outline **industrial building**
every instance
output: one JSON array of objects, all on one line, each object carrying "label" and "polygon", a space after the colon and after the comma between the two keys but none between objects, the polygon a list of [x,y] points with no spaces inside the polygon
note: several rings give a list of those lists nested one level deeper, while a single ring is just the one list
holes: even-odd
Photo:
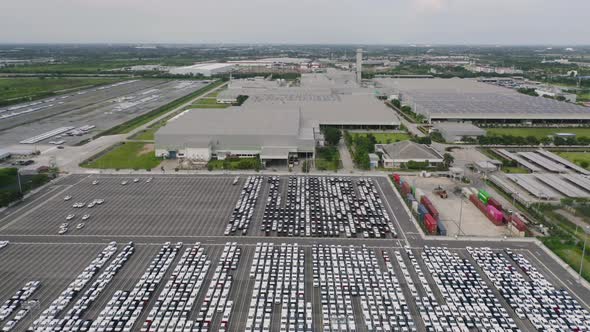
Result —
[{"label": "industrial building", "polygon": [[590,109],[579,105],[546,98],[529,96],[510,89],[483,83],[470,79],[404,79],[376,78],[375,82],[380,86],[393,89],[392,95],[399,96],[401,103],[412,107],[413,111],[424,116],[429,123],[448,121],[471,121],[479,123],[498,123],[533,124],[541,123],[572,124],[586,123],[590,122]]},{"label": "industrial building", "polygon": [[482,129],[470,123],[448,122],[444,122],[440,123],[436,123],[433,127],[433,131],[439,132],[446,142],[452,143],[456,142],[460,142],[467,138],[472,138],[474,139],[481,136],[485,136],[486,132]]},{"label": "industrial building", "polygon": [[160,157],[208,160],[212,158],[223,159],[228,155],[241,156],[259,155],[262,161],[277,160],[286,160],[293,154],[313,156],[315,147],[324,145],[320,127],[335,126],[340,128],[371,129],[399,128],[400,123],[395,112],[378,99],[372,89],[361,88],[355,81],[355,73],[330,70],[325,74],[303,74],[299,86],[284,86],[278,82],[261,79],[250,79],[231,82],[228,89],[218,95],[218,101],[230,103],[241,94],[249,98],[240,106],[233,106],[223,110],[215,109],[193,109],[172,120],[157,132],[155,137],[156,155]]},{"label": "industrial building", "polygon": [[434,149],[429,146],[409,141],[404,141],[388,144],[375,144],[375,151],[382,153],[383,166],[386,168],[399,168],[404,164],[410,161],[421,162],[428,162],[431,166],[435,166],[443,162],[443,156]]},{"label": "industrial building", "polygon": [[201,63],[189,66],[177,67],[172,67],[168,70],[170,74],[181,75],[202,75],[206,77],[210,77],[214,75],[226,73],[231,71],[234,67],[234,65],[229,63]]},{"label": "industrial building", "polygon": [[215,109],[195,109],[186,111],[172,119],[155,134],[156,156],[170,158],[184,158],[207,161],[213,158],[222,160],[229,156],[247,157],[260,156],[262,161],[275,160],[288,160],[290,154],[306,154],[313,155],[316,144],[315,135],[320,134],[314,132],[313,124],[307,123],[302,119],[300,111],[296,109],[268,112],[264,110],[252,110],[246,111],[238,107],[232,107],[222,111]]}]

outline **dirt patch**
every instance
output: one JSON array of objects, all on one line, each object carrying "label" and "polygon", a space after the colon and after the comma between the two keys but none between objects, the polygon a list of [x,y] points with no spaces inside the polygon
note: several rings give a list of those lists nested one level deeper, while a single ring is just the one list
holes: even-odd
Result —
[{"label": "dirt patch", "polygon": [[138,155],[143,155],[151,153],[153,153],[155,149],[155,144],[149,143],[147,145],[146,143],[140,151],[139,151]]}]

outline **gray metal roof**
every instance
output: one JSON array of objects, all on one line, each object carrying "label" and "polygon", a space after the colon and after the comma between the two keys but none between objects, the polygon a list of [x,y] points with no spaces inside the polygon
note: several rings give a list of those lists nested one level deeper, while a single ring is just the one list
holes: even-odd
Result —
[{"label": "gray metal roof", "polygon": [[454,135],[461,136],[459,135],[468,136],[483,136],[486,132],[482,129],[470,123],[446,122],[441,123],[436,123],[433,127],[440,132],[444,134],[450,135]]},{"label": "gray metal roof", "polygon": [[530,96],[518,93],[514,90],[487,84],[468,79],[455,79],[375,79],[379,84],[392,88],[400,95],[403,103],[412,106],[415,111],[433,119],[553,119],[557,120],[566,119],[590,119],[590,108],[546,98]]},{"label": "gray metal roof", "polygon": [[402,160],[441,160],[444,158],[436,151],[428,146],[409,141],[403,141],[390,144],[378,144],[377,148],[383,151],[384,154],[383,159]]}]

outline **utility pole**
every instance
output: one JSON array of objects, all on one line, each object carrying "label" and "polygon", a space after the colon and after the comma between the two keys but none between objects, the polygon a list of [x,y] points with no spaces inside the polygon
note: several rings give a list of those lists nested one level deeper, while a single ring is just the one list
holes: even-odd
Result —
[{"label": "utility pole", "polygon": [[458,236],[460,236],[462,223],[462,218],[463,202],[463,197],[461,197],[460,211],[459,222],[459,229],[457,235]]}]

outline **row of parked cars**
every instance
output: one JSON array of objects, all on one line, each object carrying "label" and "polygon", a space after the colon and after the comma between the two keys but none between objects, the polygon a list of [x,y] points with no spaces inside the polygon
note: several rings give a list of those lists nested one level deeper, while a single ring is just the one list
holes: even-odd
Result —
[{"label": "row of parked cars", "polygon": [[[237,270],[239,261],[241,256],[241,248],[234,242],[230,243],[226,243],[206,293],[200,309],[197,314],[192,332],[193,331],[206,332],[211,331],[228,332],[229,323],[233,308],[233,301],[228,299],[234,281],[234,277],[233,273]],[[214,320],[220,325],[214,326]]]},{"label": "row of parked cars", "polygon": [[133,331],[133,327],[153,294],[159,286],[165,274],[172,264],[177,254],[182,247],[182,242],[175,245],[166,242],[160,249],[148,266],[131,291],[123,290],[117,290],[103,309],[89,327],[87,331],[96,332],[115,331],[119,332],[123,331],[128,332]]},{"label": "row of parked cars", "polygon": [[82,318],[89,308],[95,302],[102,292],[104,292],[117,273],[125,264],[135,251],[134,244],[131,242],[127,244],[85,291],[83,295],[76,301],[63,318],[55,318],[46,324],[42,323],[41,328],[46,325],[53,326],[53,330],[58,326],[60,331],[72,331],[88,331],[93,321]]},{"label": "row of parked cars", "polygon": [[[324,331],[356,331],[360,330],[377,331],[415,331],[415,325],[411,315],[400,283],[391,264],[384,271],[381,267],[374,250],[364,247],[345,247],[337,245],[314,245],[312,249],[313,263],[313,286],[319,288],[321,294],[322,324]],[[355,309],[352,302],[357,302],[357,308],[361,310],[363,327],[357,325],[355,319]],[[383,257],[388,262],[388,255]]]},{"label": "row of parked cars", "polygon": [[444,300],[445,304],[436,305],[429,308],[436,314],[430,321],[436,331],[449,331],[458,329],[464,331],[472,330],[483,331],[519,331],[518,327],[499,299],[487,285],[473,264],[466,258],[461,256],[456,252],[452,252],[444,247],[431,247],[425,246],[422,252],[422,258]]},{"label": "row of parked cars", "polygon": [[257,243],[250,272],[250,277],[254,282],[254,286],[246,320],[246,332],[269,332],[274,315],[280,316],[280,321],[276,321],[280,326],[276,325],[279,332],[297,332],[313,331],[311,302],[305,302],[305,270],[304,249],[296,244],[287,244],[275,245],[271,243]]},{"label": "row of parked cars", "polygon": [[112,242],[100,252],[96,258],[85,268],[49,306],[48,308],[43,311],[39,318],[34,321],[30,329],[36,331],[64,331],[66,322],[68,321],[57,319],[72,302],[75,298],[95,276],[98,272],[109,260],[117,252],[117,244]]},{"label": "row of parked cars", "polygon": [[520,319],[526,319],[530,321],[537,331],[590,331],[590,312],[582,307],[566,290],[557,288],[550,282],[521,254],[515,253],[510,250],[505,251],[506,255],[502,252],[495,252],[488,248],[467,248],[470,254],[499,291],[502,296],[515,312]]},{"label": "row of parked cars", "polygon": [[10,320],[8,320],[2,328],[2,332],[11,331],[15,327],[17,323],[25,317],[29,310],[29,308],[23,306],[24,303],[29,300],[31,296],[41,285],[40,281],[29,281],[10,298],[5,301],[0,308],[0,322],[4,321],[14,312],[19,309],[15,316]]},{"label": "row of parked cars", "polygon": [[204,248],[197,242],[191,247],[186,249],[174,269],[151,310],[141,328],[142,332],[163,330],[168,331],[191,332],[194,323],[188,317],[192,310],[198,295],[206,281],[206,277],[211,265],[211,261],[207,259],[207,255]]},{"label": "row of parked cars", "polygon": [[261,176],[249,176],[246,180],[234,209],[232,213],[228,224],[224,232],[225,235],[235,234],[235,233],[240,232],[244,235],[246,235],[250,224],[253,218],[255,207],[258,200],[258,196],[262,185],[263,177]]},{"label": "row of parked cars", "polygon": [[280,236],[331,237],[347,237],[382,238],[390,234],[397,236],[392,223],[374,184],[372,179],[360,179],[355,181],[351,179],[338,177],[289,177],[287,185],[286,198],[281,192],[281,181],[279,177],[270,177],[268,181],[269,185],[269,194],[264,212],[261,229],[266,235],[275,234]]}]

